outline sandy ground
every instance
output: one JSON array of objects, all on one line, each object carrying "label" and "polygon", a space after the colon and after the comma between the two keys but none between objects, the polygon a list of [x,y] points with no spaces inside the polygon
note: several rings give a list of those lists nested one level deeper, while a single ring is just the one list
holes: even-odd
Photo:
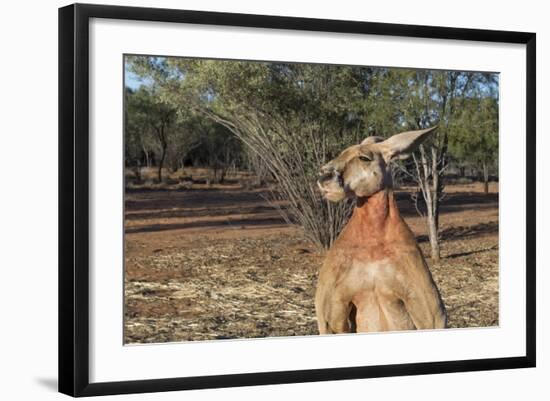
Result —
[{"label": "sandy ground", "polygon": [[[285,224],[276,211],[262,198],[263,190],[245,190],[236,184],[211,188],[195,186],[191,189],[169,190],[130,190],[126,195],[125,274],[125,343],[140,343],[304,335],[317,334],[313,300],[318,272],[324,255],[304,240],[299,229]],[[479,184],[448,187],[441,214],[442,260],[437,266],[427,260],[447,309],[450,328],[498,326],[498,194],[493,183],[490,195],[483,195]],[[398,192],[399,208],[415,234],[425,255],[430,255],[424,221],[418,217],[406,192]]]}]

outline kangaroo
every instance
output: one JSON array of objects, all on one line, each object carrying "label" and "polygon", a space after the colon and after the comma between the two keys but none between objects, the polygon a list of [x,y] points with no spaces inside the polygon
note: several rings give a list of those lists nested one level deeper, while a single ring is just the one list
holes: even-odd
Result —
[{"label": "kangaroo", "polygon": [[390,161],[408,157],[436,127],[427,129],[400,133],[389,138],[369,137],[360,144],[347,148],[337,157],[322,167],[317,183],[325,199],[336,203],[350,197],[356,197],[356,206],[349,221],[328,252],[319,274],[315,303],[320,334],[327,334],[446,328],[446,312],[439,292],[413,234],[399,213],[392,189]]}]

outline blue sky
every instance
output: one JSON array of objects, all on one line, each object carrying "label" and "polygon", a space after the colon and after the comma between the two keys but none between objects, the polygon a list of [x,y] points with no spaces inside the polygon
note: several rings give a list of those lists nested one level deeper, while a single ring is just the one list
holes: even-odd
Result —
[{"label": "blue sky", "polygon": [[138,77],[137,75],[125,68],[124,81],[125,87],[128,87],[134,90],[138,89],[143,83]]},{"label": "blue sky", "polygon": [[[124,82],[125,87],[129,87],[133,90],[137,90],[140,86],[145,85],[149,85],[149,86],[153,84],[152,80],[148,79],[143,79],[129,69],[129,64],[125,61]],[[158,60],[162,60],[165,58],[158,57],[154,58]]]}]

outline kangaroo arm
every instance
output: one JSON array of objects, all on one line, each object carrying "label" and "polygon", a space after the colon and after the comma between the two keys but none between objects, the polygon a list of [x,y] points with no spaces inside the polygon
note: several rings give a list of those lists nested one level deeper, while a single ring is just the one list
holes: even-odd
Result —
[{"label": "kangaroo arm", "polygon": [[417,293],[409,296],[403,300],[406,309],[414,324],[417,329],[439,329],[446,328],[447,324],[446,319],[446,314],[442,303],[437,295],[431,292],[427,294],[421,294]]},{"label": "kangaroo arm", "polygon": [[402,299],[406,309],[417,329],[437,329],[446,328],[447,324],[446,312],[438,290],[424,261],[421,268],[414,269],[406,279],[407,281]]}]

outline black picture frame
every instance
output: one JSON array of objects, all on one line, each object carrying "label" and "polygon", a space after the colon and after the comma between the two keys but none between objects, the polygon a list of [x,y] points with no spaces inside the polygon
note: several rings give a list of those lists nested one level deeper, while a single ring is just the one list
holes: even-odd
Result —
[{"label": "black picture frame", "polygon": [[[59,8],[59,305],[59,391],[72,396],[87,396],[242,386],[410,375],[534,367],[536,362],[535,278],[536,210],[535,199],[536,37],[534,33],[378,23],[195,11],[79,4]],[[527,148],[526,234],[526,352],[524,356],[515,357],[373,366],[270,372],[95,383],[89,382],[89,221],[89,162],[88,133],[89,87],[88,75],[89,49],[89,22],[91,18],[169,22],[213,25],[395,36],[524,44],[526,48],[526,142]]]}]

